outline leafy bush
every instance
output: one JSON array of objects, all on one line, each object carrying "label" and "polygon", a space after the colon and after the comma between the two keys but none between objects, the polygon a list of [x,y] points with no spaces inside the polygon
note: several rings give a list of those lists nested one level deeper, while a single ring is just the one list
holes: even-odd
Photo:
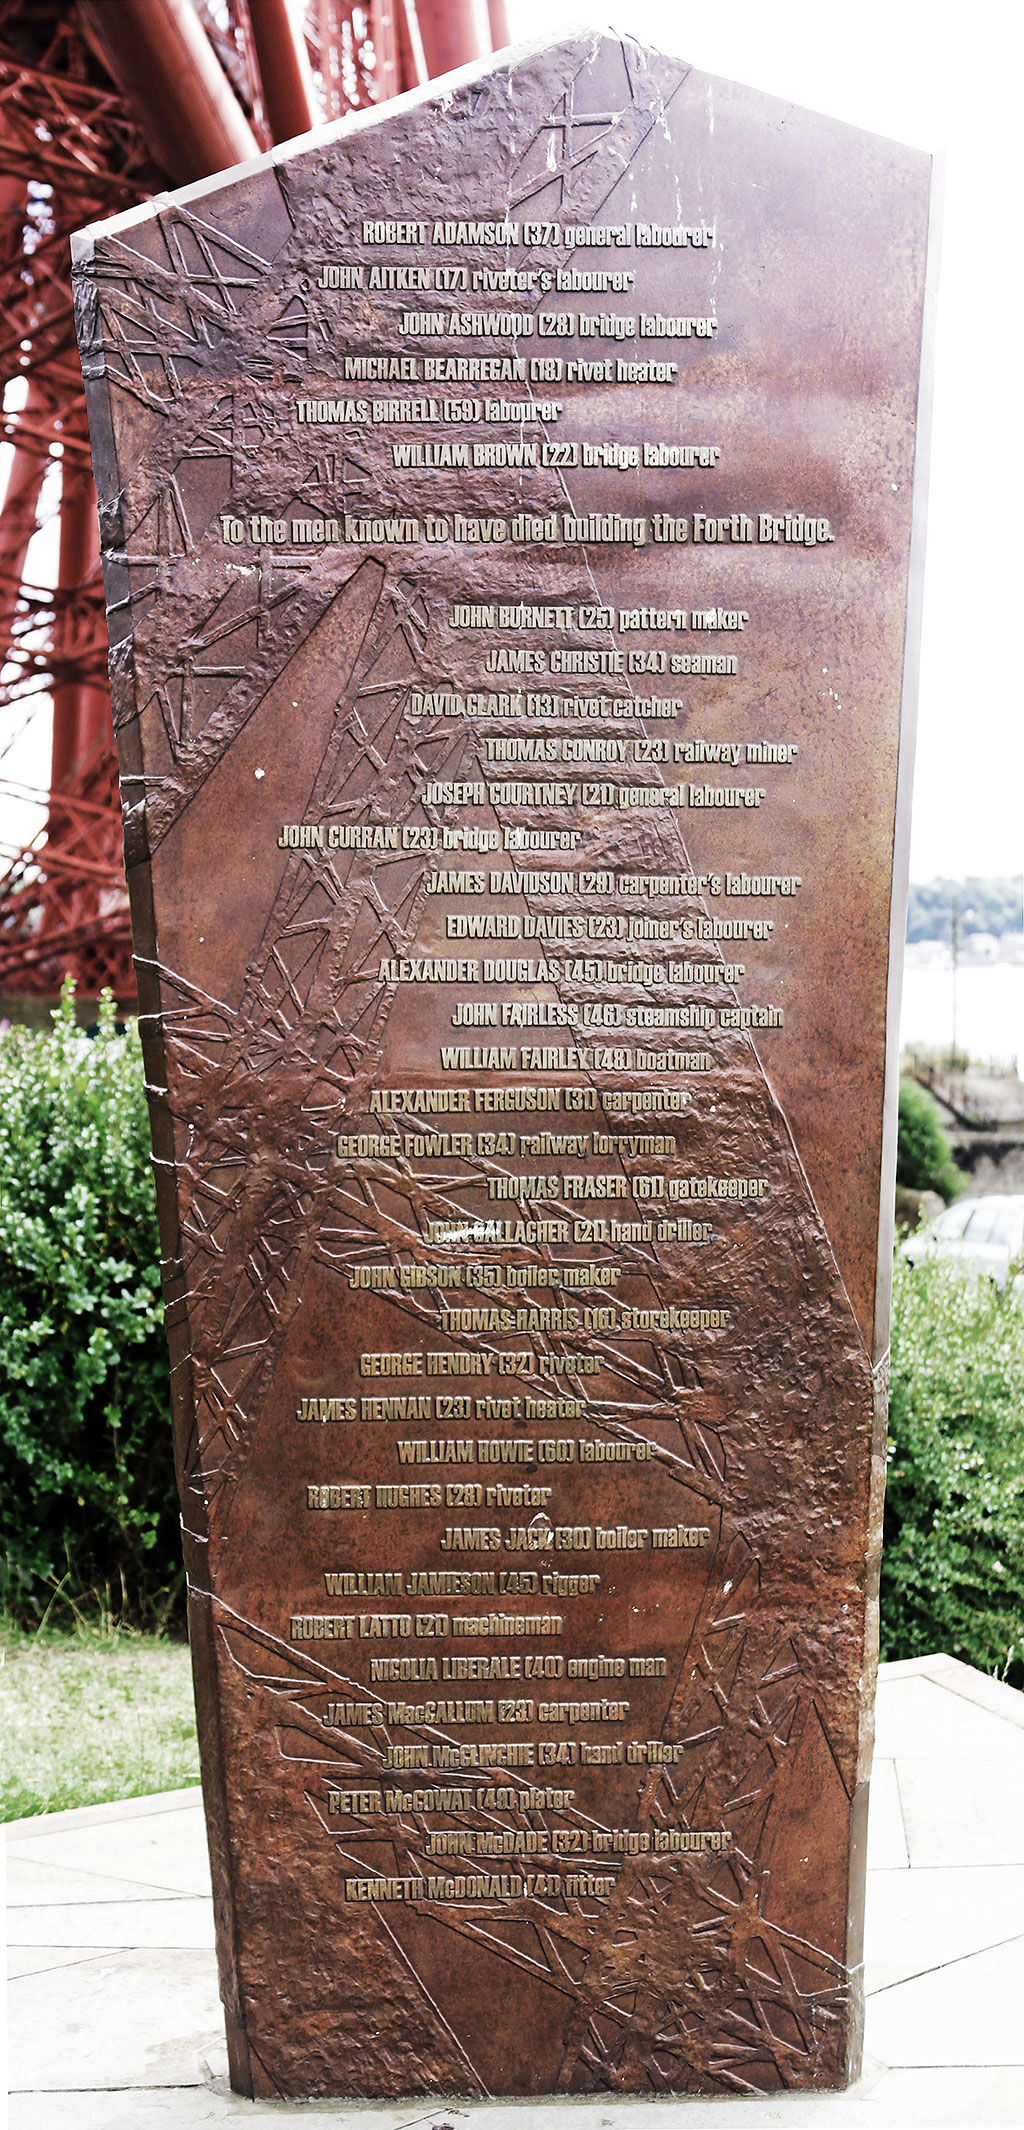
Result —
[{"label": "leafy bush", "polygon": [[172,1466],[166,1355],[159,1284],[159,1250],[141,1057],[136,1033],[117,1034],[112,999],[105,997],[95,1038],[78,1032],[71,986],[67,986],[50,1035],[14,1030],[0,1036],[0,1475],[6,1508],[2,1597],[12,1614],[28,1621],[44,1612],[58,1590],[77,1600],[91,1590],[112,1590],[118,1610],[137,1621],[165,1621],[181,1600],[182,1578]]},{"label": "leafy bush", "polygon": [[925,1090],[912,1080],[904,1079],[900,1083],[898,1117],[897,1184],[915,1190],[934,1190],[948,1203],[963,1189],[963,1177],[955,1165],[937,1108]]},{"label": "leafy bush", "polygon": [[928,1259],[915,1268],[898,1258],[894,1275],[890,1437],[881,1589],[882,1657],[907,1658],[942,1649],[986,1671],[1024,1685],[1024,1309],[1018,1296],[988,1279],[968,1280],[947,1264]]}]

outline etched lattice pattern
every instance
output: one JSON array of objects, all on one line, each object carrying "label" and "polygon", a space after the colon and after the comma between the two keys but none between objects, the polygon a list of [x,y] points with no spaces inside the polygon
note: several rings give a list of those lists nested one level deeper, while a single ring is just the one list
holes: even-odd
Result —
[{"label": "etched lattice pattern", "polygon": [[[633,1441],[658,1421],[657,1470],[715,1533],[711,1565],[667,1680],[659,1736],[679,1757],[645,1768],[636,1824],[653,1835],[724,1826],[732,1844],[701,1861],[666,1849],[611,1861],[611,1897],[535,1895],[467,1913],[435,1902],[416,1905],[467,1954],[499,1959],[519,1985],[557,1996],[564,2020],[555,2082],[563,2091],[772,2091],[840,2076],[851,2004],[842,1943],[792,1929],[790,1887],[806,1862],[789,1822],[809,1792],[845,1841],[857,1770],[860,1567],[844,1535],[865,1525],[871,1382],[866,1352],[788,1122],[749,1037],[722,1038],[715,1116],[693,1121],[687,1156],[697,1170],[723,1160],[771,1181],[764,1208],[732,1220],[727,1284],[743,1300],[731,1349],[540,1329],[528,1335],[538,1354],[599,1353],[606,1392],[589,1410],[604,1440]],[[439,827],[449,817],[421,796],[426,783],[478,773],[472,730],[412,715],[411,689],[447,679],[456,657],[431,563],[275,554],[267,544],[232,577],[182,570],[181,559],[214,541],[220,512],[356,509],[394,507],[364,437],[298,447],[279,400],[332,355],[325,327],[292,268],[304,258],[298,206],[329,221],[333,201],[296,165],[263,174],[248,217],[231,216],[217,194],[106,244],[82,304],[87,346],[102,352],[125,470],[109,558],[115,655],[129,853],[136,866],[174,864],[229,757],[257,763],[263,729],[285,735],[290,712],[318,701],[322,751],[295,800],[295,818],[335,826]],[[291,851],[243,953],[244,978],[218,990],[165,950],[159,920],[141,966],[145,1009],[161,1011],[164,1190],[174,1229],[170,1323],[189,1419],[181,1459],[196,1589],[213,1620],[224,1697],[254,1697],[275,1740],[276,1777],[305,1799],[313,1865],[423,1872],[427,1826],[412,1812],[341,1835],[324,1802],[332,1781],[384,1780],[390,1731],[327,1722],[326,1704],[366,1695],[365,1686],[245,1617],[220,1593],[239,1537],[234,1517],[273,1397],[278,1361],[313,1271],[343,1287],[353,1266],[421,1262],[430,1221],[473,1221],[490,1180],[513,1173],[501,1160],[430,1163],[413,1153],[337,1169],[328,1153],[339,1130],[365,1115],[402,1002],[377,965],[413,952],[429,907],[429,863],[404,851]],[[523,99],[504,176],[509,204],[592,220],[677,91],[684,74],[627,46],[542,80],[548,104]],[[426,2084],[486,2085],[458,2038],[457,2004],[444,2011],[417,1965],[415,1921],[377,1917],[379,1956],[415,1995],[437,2050]],[[719,1288],[649,1237],[622,1245],[622,1266],[651,1303],[717,1299]],[[445,1328],[439,1296],[422,1288],[388,1295],[396,1345]],[[667,874],[692,872],[677,816],[664,812],[642,824],[644,857]],[[489,1835],[543,1832],[545,1815],[506,1805],[459,1816],[458,1826]],[[793,1529],[829,1528],[833,1556],[799,1569],[777,1509],[781,1495]],[[851,1613],[841,1656],[793,1580],[828,1579],[829,1614]],[[486,135],[500,93],[486,82],[463,92],[464,112]],[[593,826],[593,856],[627,841],[629,828]],[[596,1074],[594,1122],[615,1130]],[[448,1734],[411,1728],[432,1745]]]}]

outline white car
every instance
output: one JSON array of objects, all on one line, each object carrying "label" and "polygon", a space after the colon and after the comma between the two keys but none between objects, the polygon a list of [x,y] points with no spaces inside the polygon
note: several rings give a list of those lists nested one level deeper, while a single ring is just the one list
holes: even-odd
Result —
[{"label": "white car", "polygon": [[969,1276],[987,1274],[1004,1286],[1013,1272],[1015,1285],[1022,1285],[1021,1266],[1024,1261],[1024,1195],[989,1195],[973,1198],[961,1198],[903,1242],[899,1253],[914,1265],[927,1257],[939,1257],[957,1265]]}]

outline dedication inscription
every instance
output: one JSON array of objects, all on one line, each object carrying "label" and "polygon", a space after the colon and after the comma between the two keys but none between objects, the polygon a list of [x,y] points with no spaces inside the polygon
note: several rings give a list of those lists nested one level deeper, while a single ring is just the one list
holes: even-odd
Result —
[{"label": "dedication inscription", "polygon": [[879,1249],[886,998],[929,174],[928,159],[717,80],[607,34],[504,60],[89,232],[76,246],[80,332],[102,509],[115,709],[167,1278],[168,1328],[222,1981],[235,2086],[262,2095],[763,2090],[842,2083],[859,2055],[859,1909],[871,1711],[886,1329]]}]

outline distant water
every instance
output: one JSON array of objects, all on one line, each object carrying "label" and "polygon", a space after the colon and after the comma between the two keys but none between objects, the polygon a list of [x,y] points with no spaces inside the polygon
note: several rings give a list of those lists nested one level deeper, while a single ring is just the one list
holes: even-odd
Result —
[{"label": "distant water", "polygon": [[[978,1062],[1016,1063],[1024,1073],[1024,963],[993,962],[958,966],[955,987],[956,1046]],[[901,1047],[915,1042],[931,1048],[950,1046],[953,1034],[954,980],[950,962],[943,966],[907,966],[904,971],[901,1022]]]}]

